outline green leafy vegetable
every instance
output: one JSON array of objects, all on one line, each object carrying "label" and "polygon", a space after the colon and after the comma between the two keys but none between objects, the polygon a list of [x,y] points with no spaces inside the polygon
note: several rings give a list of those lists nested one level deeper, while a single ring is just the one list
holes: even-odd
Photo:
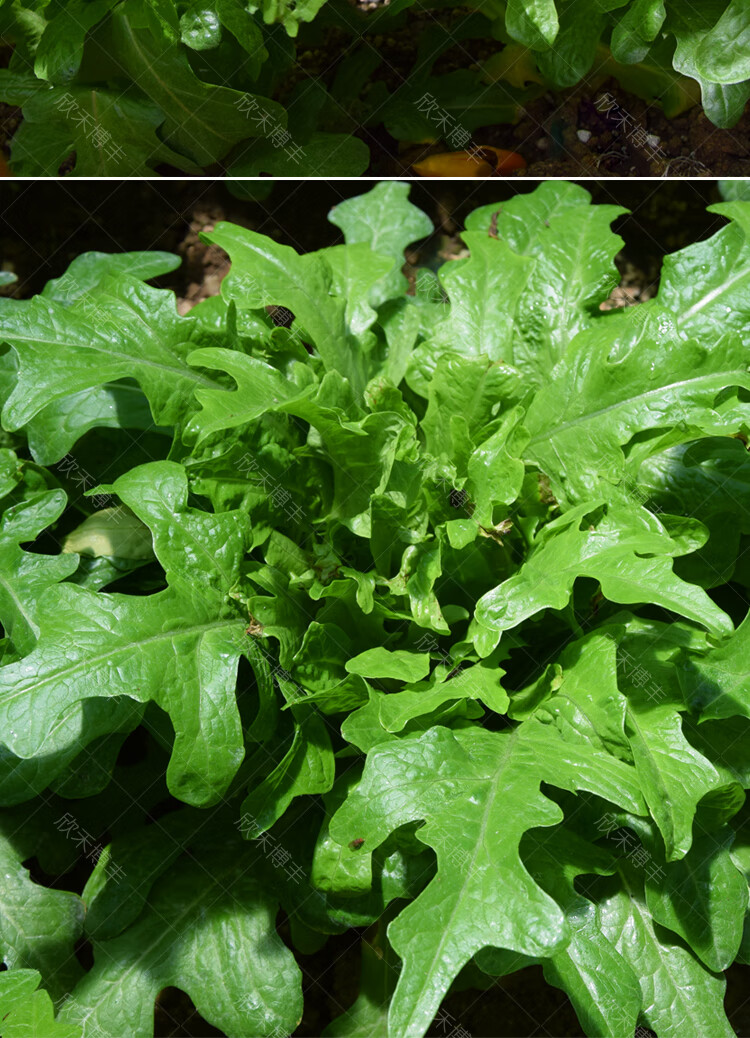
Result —
[{"label": "green leafy vegetable", "polygon": [[[630,115],[605,88],[611,78],[673,119],[701,101],[705,114],[720,128],[738,123],[750,97],[750,14],[746,0],[475,0],[470,10],[453,0],[395,0],[366,9],[339,0],[1,0],[0,32],[12,47],[7,68],[0,69],[0,101],[22,108],[22,121],[11,140],[12,173],[23,176],[120,177],[215,173],[218,164],[231,178],[361,176],[371,167],[368,140],[390,134],[393,157],[399,142],[445,142],[445,150],[475,149],[486,127],[517,121],[526,107],[546,93],[586,84],[598,109],[628,122]],[[576,326],[580,316],[572,306],[545,316],[537,295],[518,328],[519,340],[549,337],[548,347],[558,348],[566,333],[558,318]],[[560,248],[579,236],[581,252],[568,252],[570,266],[607,242],[589,221],[607,222],[604,207],[557,227]],[[564,266],[538,264],[538,287],[549,273],[584,300],[594,285],[566,279]],[[532,341],[527,362],[542,358]],[[650,158],[666,160],[666,153],[656,148]],[[347,220],[352,227],[358,215],[349,207]],[[477,245],[471,264],[481,262]],[[554,252],[551,234],[545,252]]]},{"label": "green leafy vegetable", "polygon": [[[2,1034],[85,1038],[153,1035],[155,1007],[167,987],[182,989],[209,1025],[228,1035],[277,1037],[294,1032],[304,1012],[300,959],[352,927],[364,933],[359,997],[319,1026],[327,1034],[422,1038],[457,985],[480,985],[531,965],[569,997],[585,1034],[618,1038],[647,1027],[663,1038],[734,1034],[723,1006],[726,969],[750,961],[748,909],[750,745],[747,591],[749,377],[747,281],[750,204],[736,199],[714,209],[730,221],[711,238],[666,259],[658,299],[614,313],[599,308],[615,282],[615,208],[592,206],[583,188],[551,181],[502,205],[481,207],[467,218],[466,257],[406,279],[403,250],[432,230],[401,183],[381,184],[332,210],[346,242],[305,255],[226,222],[208,236],[232,261],[219,295],[180,317],[170,292],[146,284],[177,264],[165,253],[85,254],[33,299],[0,298],[0,385],[7,442],[0,452],[0,928]],[[227,3],[219,11],[192,4],[177,22],[164,4],[134,18],[202,54],[223,30],[240,32],[241,9]],[[570,11],[552,3],[507,5],[508,21],[537,46],[568,30]],[[659,5],[640,4],[618,44],[640,52],[662,23]],[[51,47],[41,67],[52,77],[73,66]]]}]

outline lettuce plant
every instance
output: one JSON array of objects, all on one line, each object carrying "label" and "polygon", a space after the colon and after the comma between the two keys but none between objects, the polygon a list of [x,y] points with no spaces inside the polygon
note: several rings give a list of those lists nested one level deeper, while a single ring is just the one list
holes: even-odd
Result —
[{"label": "lettuce plant", "polygon": [[[750,5],[741,0],[472,0],[470,12],[452,0],[397,0],[366,15],[345,0],[0,0],[0,38],[14,45],[8,68],[0,69],[0,101],[22,107],[23,119],[11,142],[11,166],[15,176],[57,176],[61,170],[80,176],[149,176],[159,169],[215,173],[218,162],[230,177],[283,176],[359,176],[369,167],[369,149],[357,131],[382,126],[399,141],[429,141],[444,133],[451,147],[463,148],[479,128],[517,120],[523,106],[549,89],[571,88],[584,79],[593,90],[614,75],[628,91],[661,104],[669,117],[702,100],[707,115],[720,127],[736,124],[750,96]],[[373,74],[380,65],[392,66],[393,58],[379,48],[376,37],[400,32],[412,36],[417,6],[423,15],[412,68],[402,67],[399,84]],[[488,38],[500,41],[498,52],[477,66],[434,71],[445,51],[486,52]],[[336,30],[334,52],[317,75],[297,53],[330,46],[326,32]]]},{"label": "lettuce plant", "polygon": [[[523,105],[548,90],[567,89],[583,82],[589,92],[599,91],[610,78],[617,79],[625,90],[660,106],[670,119],[701,102],[708,118],[719,127],[732,127],[741,118],[750,95],[750,7],[742,0],[546,0],[476,0],[476,23],[469,18],[446,28],[456,41],[489,35],[503,45],[473,74],[466,68],[435,78],[424,55],[420,54],[409,81],[385,103],[384,120],[393,136],[421,140],[435,133],[437,116],[420,118],[419,98],[427,92],[455,119],[470,129],[496,122],[514,121]],[[417,0],[403,0],[384,9],[380,18],[386,26]],[[445,8],[444,0],[420,0],[420,6]],[[430,53],[434,53],[436,39],[430,39]]]},{"label": "lettuce plant", "polygon": [[368,165],[368,148],[350,133],[355,126],[340,104],[331,112],[332,101],[323,86],[309,79],[285,96],[283,104],[276,98],[295,67],[294,39],[301,25],[313,19],[323,0],[194,0],[0,0],[0,36],[15,45],[8,69],[0,70],[0,100],[22,107],[24,120],[12,139],[11,164],[15,175],[57,176],[61,166],[80,176],[150,176],[163,164],[194,175],[220,161],[239,175],[273,174],[359,176]]},{"label": "lettuce plant", "polygon": [[[680,103],[674,92],[675,72],[699,84],[706,115],[718,126],[730,126],[738,121],[750,96],[750,8],[745,0],[508,0],[490,7],[497,14],[500,33],[530,49],[541,71],[553,85],[570,86],[601,68],[621,78],[628,88],[646,96],[667,97],[667,107],[677,108]],[[600,40],[612,49],[602,51]]]},{"label": "lettuce plant", "polygon": [[0,452],[0,740],[0,1016],[6,1038],[34,1033],[67,1038],[153,1034],[154,1009],[165,987],[184,990],[206,1020],[230,1036],[289,1036],[304,1012],[299,959],[354,926],[365,930],[359,997],[328,1026],[326,1035],[424,1036],[435,1017],[460,1025],[442,1003],[454,986],[482,986],[533,963],[570,998],[585,1034],[621,1038],[643,1025],[663,1038],[734,1034],[723,1008],[726,968],[750,961],[749,884],[750,686],[747,673],[750,506],[750,305],[750,204],[736,200],[712,207],[729,220],[713,237],[666,258],[656,299],[617,312],[600,309],[617,281],[616,206],[593,206],[583,188],[557,181],[469,215],[464,236],[468,256],[404,277],[403,249],[433,230],[400,182],[383,183],[331,211],[346,243],[305,254],[225,222],[206,237],[232,258],[221,292],[179,317],[172,292],[146,283],[177,265],[168,253],[84,254],[34,299],[0,301],[3,448]]}]

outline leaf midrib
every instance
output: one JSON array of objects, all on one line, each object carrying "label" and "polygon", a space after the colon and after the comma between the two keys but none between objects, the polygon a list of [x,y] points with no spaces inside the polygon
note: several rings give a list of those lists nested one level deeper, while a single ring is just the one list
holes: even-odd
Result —
[{"label": "leaf midrib", "polygon": [[676,323],[678,326],[684,323],[731,289],[738,282],[747,278],[750,272],[746,265],[743,269],[730,278],[722,280],[720,285],[705,295],[698,301],[680,315],[676,317]]},{"label": "leaf midrib", "polygon": [[661,953],[662,946],[655,933],[649,926],[653,921],[638,898],[629,883],[626,875],[620,871],[624,889],[630,902],[633,915],[637,916],[642,932],[653,949],[667,976],[673,989],[675,1000],[679,1002],[683,1009],[686,1018],[694,1022],[696,1026],[695,1034],[701,1034],[703,1021],[694,1019],[690,1002],[683,999],[683,986],[676,982],[671,970],[669,960],[663,957]]},{"label": "leaf midrib", "polygon": [[17,609],[19,613],[28,626],[31,631],[36,634],[38,629],[34,622],[30,613],[26,609],[11,584],[6,578],[0,566],[0,584],[7,592]]},{"label": "leaf midrib", "polygon": [[[58,337],[51,339],[39,335],[10,333],[4,337],[12,346],[16,342],[32,345],[40,345],[52,347],[59,351],[61,347],[87,350],[126,362],[131,368],[122,376],[107,376],[106,382],[97,382],[97,385],[109,385],[121,378],[133,377],[132,369],[133,364],[171,373],[178,373],[181,378],[189,379],[212,389],[223,389],[224,387],[197,372],[187,364],[181,365],[174,353],[176,363],[172,365],[151,360],[143,356],[119,352],[108,344],[108,348],[98,346],[95,342],[84,343],[74,340],[65,340]],[[92,387],[88,386],[78,391],[83,392]],[[22,362],[28,358],[21,356]],[[63,392],[63,396],[72,395]]]},{"label": "leaf midrib", "polygon": [[[212,124],[198,117],[198,111],[208,100],[195,88],[190,95],[199,101],[198,107],[191,109],[170,89],[166,81],[158,76],[152,60],[144,48],[139,46],[129,20],[125,17],[121,21],[134,54],[143,63],[143,72],[148,72],[162,90],[176,105],[183,113],[188,122],[196,123],[202,127],[207,137],[212,137],[224,144],[232,142],[232,135],[226,136],[216,131]],[[136,76],[136,81],[140,80],[141,76]],[[200,84],[200,80],[196,78],[196,83]]]},{"label": "leaf midrib", "polygon": [[[440,957],[447,938],[451,931],[451,924],[454,917],[459,908],[463,903],[470,881],[471,874],[479,849],[483,844],[489,817],[499,789],[499,780],[501,775],[512,763],[512,755],[516,736],[515,732],[511,732],[508,737],[509,744],[500,765],[485,781],[490,785],[491,791],[481,822],[471,861],[467,867],[466,874],[470,879],[462,884],[437,947],[429,968],[421,970],[423,982],[423,989],[428,984],[431,977],[436,963]],[[404,1031],[405,1035],[412,1034],[410,1028],[413,1020],[419,1013],[421,1008],[418,1003],[407,1019]]]},{"label": "leaf midrib", "polygon": [[667,392],[688,386],[692,387],[702,381],[709,381],[717,378],[723,380],[730,376],[735,379],[743,375],[743,381],[736,384],[745,385],[750,385],[750,380],[746,372],[736,368],[726,371],[719,371],[691,379],[685,379],[659,386],[582,415],[537,434],[529,439],[527,447],[542,440],[550,440],[564,430],[579,425],[589,422],[605,414],[633,404],[638,401],[644,401],[651,397],[665,394]]},{"label": "leaf midrib", "polygon": [[[80,670],[99,664],[124,652],[129,652],[145,645],[163,641],[170,641],[182,636],[201,635],[211,630],[242,625],[243,621],[232,619],[213,622],[170,630],[122,644],[113,649],[94,657],[86,657],[66,668],[56,670],[51,674],[45,674],[42,679],[26,685],[11,693],[3,695],[0,686],[0,707],[23,695],[30,694],[47,684],[54,683],[74,675]],[[117,696],[128,694],[119,691],[111,694]],[[11,664],[12,668],[19,664]]]}]

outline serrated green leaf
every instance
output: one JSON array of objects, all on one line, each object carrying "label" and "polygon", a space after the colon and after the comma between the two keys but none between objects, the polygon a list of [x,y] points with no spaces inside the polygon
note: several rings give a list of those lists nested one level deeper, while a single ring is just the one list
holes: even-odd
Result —
[{"label": "serrated green leaf", "polygon": [[101,942],[117,936],[139,917],[154,882],[177,860],[190,836],[199,831],[204,820],[189,808],[171,813],[156,823],[136,831],[106,846],[99,857],[81,895],[86,907],[85,932],[91,938]]},{"label": "serrated green leaf", "polygon": [[239,308],[281,305],[289,309],[316,346],[327,370],[335,369],[348,378],[356,390],[364,387],[362,348],[349,339],[346,322],[346,300],[331,293],[333,273],[325,258],[316,254],[298,255],[292,247],[279,245],[262,235],[220,223],[206,239],[228,252],[232,260],[232,270],[222,284],[222,294],[228,300],[234,300]]},{"label": "serrated green leaf", "polygon": [[656,922],[680,935],[710,969],[719,972],[727,968],[735,959],[741,942],[747,899],[747,882],[731,860],[730,851],[734,835],[728,825],[715,832],[700,833],[694,840],[689,852],[681,861],[667,863],[663,875],[646,878],[646,897],[649,911]]},{"label": "serrated green leaf", "polygon": [[301,1015],[301,976],[291,953],[274,931],[276,908],[272,895],[261,888],[237,844],[202,854],[199,860],[184,859],[155,885],[141,917],[120,936],[95,945],[95,965],[76,987],[60,1013],[62,1020],[83,1024],[84,1036],[101,1031],[110,1034],[150,1035],[153,1031],[154,1000],[164,987],[178,986],[189,995],[202,1017],[228,1033],[270,1034],[275,1029],[291,1033]]},{"label": "serrated green leaf", "polygon": [[82,972],[74,951],[74,946],[82,931],[85,907],[77,895],[66,891],[48,889],[33,881],[14,846],[14,829],[11,817],[3,811],[0,815],[0,869],[3,879],[0,895],[0,945],[2,960],[9,970],[24,969],[38,970],[42,977],[42,982],[54,998],[60,998],[77,980]]},{"label": "serrated green leaf", "polygon": [[746,669],[747,645],[750,634],[750,618],[746,618],[731,637],[709,654],[703,657],[696,656],[686,657],[679,673],[681,683],[687,700],[693,709],[699,712],[701,720],[705,720],[738,716],[750,717],[750,685]]},{"label": "serrated green leaf", "polygon": [[[523,841],[524,859],[537,882],[554,897],[564,912],[571,934],[570,943],[543,962],[545,979],[568,994],[587,1033],[617,1037],[635,1030],[641,1000],[638,979],[635,971],[602,932],[598,924],[594,905],[576,889],[575,880],[586,874],[609,874],[615,866],[603,849],[595,847],[564,829],[534,830]],[[566,863],[560,868],[561,857]]]},{"label": "serrated green leaf", "polygon": [[[234,263],[222,290],[179,318],[171,295],[143,283],[175,268],[168,254],[84,255],[34,299],[0,299],[0,390],[7,426],[0,454],[0,790],[10,886],[0,898],[0,932],[11,977],[38,965],[63,1011],[55,1022],[45,993],[25,993],[19,1032],[151,1035],[157,996],[178,987],[208,1022],[226,1034],[276,1036],[296,1030],[303,1012],[296,955],[327,954],[327,936],[368,927],[361,992],[330,1033],[424,1035],[447,994],[534,965],[567,994],[586,1033],[622,1038],[645,1026],[663,1038],[727,1034],[720,969],[750,960],[747,841],[750,727],[746,674],[748,364],[743,293],[747,215],[739,202],[727,208],[733,224],[665,271],[661,299],[613,313],[598,309],[615,282],[612,208],[594,206],[584,188],[552,182],[467,217],[468,258],[443,262],[426,247],[408,289],[401,274],[404,247],[429,230],[400,185],[383,184],[337,213],[348,242],[302,254],[228,223],[211,235]],[[639,3],[646,24],[620,21],[635,7],[624,0],[555,1],[560,45],[538,64],[581,66],[602,23],[666,58],[680,18]],[[210,89],[213,69],[234,54],[230,91],[256,67],[212,3],[191,7],[193,43],[191,71]],[[181,26],[172,0],[124,0],[116,14],[167,51],[150,73],[167,81]],[[81,76],[97,71],[113,38],[105,21],[86,34]],[[323,90],[292,93],[299,127],[331,106]],[[544,11],[519,0],[512,16],[540,38]],[[249,47],[261,18],[242,3],[231,14]],[[16,39],[12,68],[30,69],[35,30]],[[711,30],[723,13],[713,3],[694,32]],[[456,40],[439,27],[428,35],[438,51]],[[461,28],[460,39],[474,39],[479,14]],[[90,842],[79,847],[65,818]],[[82,923],[95,965],[86,965]]]},{"label": "serrated green leaf", "polygon": [[[444,320],[434,328],[434,342],[470,357],[485,354],[491,362],[513,363],[512,336],[515,310],[534,264],[526,257],[516,255],[504,242],[478,232],[466,231],[463,236],[471,256],[456,261],[440,272],[441,284],[450,301],[450,308]],[[497,375],[503,375],[503,368],[498,368]]]},{"label": "serrated green leaf", "polygon": [[41,978],[37,971],[29,969],[15,969],[0,975],[0,1010],[5,1038],[36,1038],[42,1034],[47,1038],[81,1038],[82,1032],[79,1026],[55,1020],[53,1006],[49,996],[43,989],[37,990]]},{"label": "serrated green leaf", "polygon": [[670,555],[682,552],[656,518],[641,510],[616,507],[596,518],[596,504],[592,503],[574,508],[547,526],[528,559],[514,576],[483,596],[477,603],[475,639],[478,648],[484,656],[497,644],[503,631],[511,629],[543,608],[563,609],[568,603],[575,578],[584,575],[593,577],[601,583],[603,593],[612,600],[626,602],[652,601],[703,624],[713,632],[728,632],[732,624],[702,590],[679,580],[672,571]]},{"label": "serrated green leaf", "polygon": [[87,32],[103,18],[114,5],[113,0],[97,0],[93,3],[84,3],[79,0],[74,1],[59,12],[48,22],[35,53],[34,70],[36,77],[54,83],[66,83],[74,78],[79,69],[83,54],[84,39]]},{"label": "serrated green leaf", "polygon": [[329,221],[342,230],[347,244],[364,243],[374,252],[391,258],[394,265],[389,282],[396,290],[404,291],[407,282],[400,272],[404,262],[404,250],[408,245],[431,234],[433,230],[432,221],[420,210],[408,201],[409,185],[400,181],[388,180],[379,182],[367,193],[348,199],[331,209],[328,215]]},{"label": "serrated green leaf", "polygon": [[142,251],[115,253],[93,251],[80,254],[71,261],[63,275],[47,282],[40,294],[44,297],[58,302],[71,303],[102,283],[109,275],[124,274],[144,281],[173,271],[180,265],[181,259],[172,253],[157,251]]},{"label": "serrated green leaf", "polygon": [[431,680],[381,698],[379,709],[379,721],[387,732],[400,732],[413,719],[432,713],[444,705],[459,700],[480,700],[496,713],[502,714],[507,710],[509,702],[507,694],[500,684],[504,671],[491,658],[469,666],[436,668]]},{"label": "serrated green leaf", "polygon": [[611,331],[605,319],[577,337],[545,386],[537,393],[523,421],[530,435],[526,454],[549,476],[556,498],[573,502],[600,495],[604,487],[609,497],[624,501],[633,496],[632,477],[628,475],[623,447],[637,434],[648,433],[650,446],[658,445],[657,433],[670,433],[672,444],[729,431],[739,431],[746,420],[744,404],[725,417],[713,407],[718,396],[725,388],[749,385],[744,347],[738,337],[728,333],[718,348],[682,339],[667,311],[647,310],[642,317],[639,306],[621,318],[616,314]]},{"label": "serrated green leaf", "polygon": [[[520,380],[516,371],[501,363],[489,363],[483,358],[475,360],[448,355],[439,358],[429,383],[427,411],[420,424],[425,435],[426,449],[437,457],[453,458],[456,453],[456,446],[451,430],[451,417],[464,420],[471,443],[479,443],[483,438],[482,434],[492,420],[499,417],[502,411],[520,395]],[[517,409],[512,416],[517,422],[520,416]],[[503,416],[509,425],[513,424],[510,416]]]},{"label": "serrated green leaf", "polygon": [[727,437],[710,437],[672,448],[646,459],[638,471],[638,492],[648,499],[651,506],[670,513],[691,514],[709,529],[709,541],[694,553],[684,558],[677,564],[680,575],[707,588],[721,585],[732,578],[739,551],[740,537],[745,531],[745,516],[748,512],[750,483],[750,458],[741,440]]},{"label": "serrated green leaf", "polygon": [[457,971],[481,948],[496,944],[531,956],[548,955],[567,940],[564,918],[558,906],[532,882],[520,861],[517,848],[523,832],[534,826],[553,824],[560,819],[560,810],[539,792],[539,780],[575,789],[592,787],[637,812],[644,809],[629,767],[605,754],[586,752],[563,742],[546,726],[532,725],[512,732],[450,731],[441,728],[377,748],[369,753],[362,783],[335,816],[331,832],[343,844],[353,825],[375,847],[398,825],[417,819],[427,820],[419,839],[437,850],[438,878],[389,926],[389,937],[404,966],[389,1014],[389,1028],[405,1035],[423,1035]]},{"label": "serrated green leaf", "polygon": [[627,728],[635,765],[645,797],[664,838],[668,860],[681,857],[689,850],[692,839],[691,828],[697,803],[707,793],[718,785],[719,775],[707,759],[693,749],[683,735],[679,716],[670,705],[631,709],[628,715]]},{"label": "serrated green leaf", "polygon": [[419,680],[428,674],[430,666],[430,659],[428,653],[414,653],[403,650],[389,650],[377,647],[361,653],[347,661],[345,665],[348,672],[371,678],[390,679],[410,682]]},{"label": "serrated green leaf", "polygon": [[735,1034],[724,1013],[723,1000],[725,985],[724,978],[708,971],[677,939],[671,937],[652,920],[643,892],[643,884],[637,868],[623,865],[620,871],[620,885],[597,903],[597,920],[600,930],[632,968],[640,983],[642,1003],[641,1018],[646,1025],[667,1038],[681,1034],[711,1034],[721,1038],[731,1038]]},{"label": "serrated green leaf", "polygon": [[[483,351],[492,355],[492,343],[504,332],[506,343],[501,356],[536,386],[544,386],[555,364],[565,355],[574,334],[591,326],[599,305],[620,280],[612,260],[623,241],[609,229],[611,222],[625,210],[614,206],[592,206],[590,193],[576,185],[549,181],[530,195],[518,195],[504,203],[480,207],[468,219],[466,241],[472,251],[471,267],[476,272],[482,256],[495,255],[497,286],[466,286],[466,295],[486,316],[489,327],[483,337]],[[456,281],[453,263],[444,280]],[[494,297],[491,310],[484,297],[492,291]]]},{"label": "serrated green leaf", "polygon": [[[171,462],[143,466],[120,479],[113,488],[153,530],[155,552],[167,572],[170,588],[148,598],[97,594],[72,586],[50,587],[39,606],[38,623],[42,633],[36,648],[22,663],[10,665],[0,672],[1,706],[7,745],[21,756],[32,756],[50,741],[49,730],[72,704],[92,697],[127,695],[143,703],[152,698],[169,713],[175,728],[175,747],[169,770],[170,787],[190,803],[211,803],[225,789],[244,755],[238,716],[233,694],[245,623],[227,602],[228,593],[234,585],[247,531],[239,512],[212,516],[185,509],[187,490],[183,469]],[[65,632],[71,623],[78,634],[72,647]]]},{"label": "serrated green leaf", "polygon": [[268,830],[283,814],[295,796],[328,792],[333,784],[334,776],[334,764],[329,735],[321,718],[315,714],[308,714],[296,728],[291,746],[277,766],[261,783],[251,790],[242,803],[242,814],[245,819],[248,836],[253,838]]},{"label": "serrated green leaf", "polygon": [[[616,664],[616,644],[612,637],[594,632],[566,646],[555,664],[555,675],[548,687],[552,695],[538,703],[533,712],[538,719],[555,726],[564,738],[591,745],[629,762],[630,758],[625,731],[627,701],[618,687]],[[514,695],[512,717],[523,716]],[[526,706],[524,713],[530,712]]]},{"label": "serrated green leaf", "polygon": [[75,555],[41,555],[21,550],[20,543],[32,541],[59,517],[66,505],[66,496],[61,489],[35,496],[4,511],[0,520],[0,620],[15,650],[22,654],[31,650],[40,632],[35,613],[37,601],[44,591],[71,575],[78,565]]},{"label": "serrated green leaf", "polygon": [[151,176],[156,165],[163,162],[177,162],[190,167],[188,158],[182,159],[156,135],[164,117],[161,109],[137,90],[119,91],[73,83],[56,86],[23,73],[2,69],[0,73],[0,92],[6,102],[22,106],[24,120],[13,136],[11,157],[15,174],[21,176],[58,176],[60,168],[75,151],[75,174],[81,176]]},{"label": "serrated green leaf", "polygon": [[128,2],[119,6],[112,14],[112,36],[118,65],[160,109],[165,117],[160,131],[167,145],[201,167],[222,158],[237,141],[261,135],[259,123],[248,118],[252,104],[266,112],[275,125],[286,127],[286,113],[276,102],[226,87],[207,83],[195,75],[185,53],[163,33],[157,35],[150,21],[134,3]]},{"label": "serrated green leaf", "polygon": [[661,304],[674,312],[677,326],[687,336],[711,330],[723,333],[729,329],[745,334],[750,320],[750,247],[746,238],[750,227],[750,205],[741,201],[729,201],[713,206],[713,210],[733,221],[707,240],[687,247],[665,258],[658,299]]},{"label": "serrated green leaf", "polygon": [[121,276],[116,279],[109,277],[69,305],[35,298],[28,301],[0,299],[0,317],[4,338],[19,355],[18,380],[2,411],[5,428],[20,429],[52,401],[122,378],[135,378],[147,396],[156,422],[169,424],[183,418],[196,387],[214,385],[211,380],[188,365],[187,358],[192,349],[189,339],[194,321],[177,315],[173,294],[149,287],[137,280]]}]

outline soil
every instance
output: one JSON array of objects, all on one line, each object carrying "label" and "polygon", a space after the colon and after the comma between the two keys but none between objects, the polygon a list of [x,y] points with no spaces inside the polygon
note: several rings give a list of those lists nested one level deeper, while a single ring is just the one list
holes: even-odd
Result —
[{"label": "soil", "polygon": [[[542,178],[613,177],[750,177],[750,111],[730,130],[720,130],[711,123],[698,105],[670,120],[656,103],[649,104],[622,89],[613,79],[593,90],[583,85],[558,94],[548,93],[526,106],[517,124],[488,126],[475,131],[471,139],[481,147],[492,146],[520,153],[528,165],[514,176]],[[373,148],[372,171],[379,176],[409,176],[412,164],[433,152],[449,150],[443,142],[426,148],[409,148],[394,160],[382,140],[380,151]],[[603,94],[609,94],[616,106],[608,111],[601,110]],[[628,115],[628,121],[617,120],[617,111]],[[638,144],[645,136],[651,143]]]},{"label": "soil", "polygon": [[[59,276],[80,252],[161,249],[179,254],[183,265],[159,281],[176,292],[181,313],[216,292],[229,265],[222,251],[201,241],[199,234],[228,219],[304,251],[338,243],[341,233],[325,219],[331,206],[368,188],[353,181],[277,182],[264,203],[234,198],[225,182],[186,180],[173,182],[42,181],[34,183],[7,182],[0,187],[0,269],[13,270],[20,280],[1,292],[25,298],[39,291],[48,279]],[[724,222],[704,208],[719,198],[715,182],[709,180],[640,182],[633,180],[615,182],[590,181],[585,184],[597,201],[618,204],[633,211],[615,224],[625,243],[616,261],[623,277],[604,306],[629,305],[654,295],[663,254],[710,235]],[[566,995],[544,982],[540,968],[532,966],[493,983],[485,990],[469,988],[450,994],[429,1032],[431,1036],[486,1038],[560,1038],[583,1033]],[[478,205],[501,201],[536,185],[515,180],[496,180],[487,182],[412,182],[412,200],[429,214],[437,227],[434,235],[408,255],[410,265],[431,264],[459,255],[463,247],[458,234],[466,213]],[[304,973],[305,1013],[295,1035],[299,1038],[317,1038],[330,1021],[356,1000],[361,931],[355,930],[330,939],[319,953],[298,957]],[[160,994],[154,1025],[158,1038],[213,1038],[222,1034],[202,1019],[185,993],[171,987]],[[750,1038],[750,1001],[748,997],[748,966],[729,969],[726,1006],[739,1038]],[[280,925],[281,937],[288,941],[288,926]],[[649,1032],[640,1029],[638,1038],[649,1038]]]}]

